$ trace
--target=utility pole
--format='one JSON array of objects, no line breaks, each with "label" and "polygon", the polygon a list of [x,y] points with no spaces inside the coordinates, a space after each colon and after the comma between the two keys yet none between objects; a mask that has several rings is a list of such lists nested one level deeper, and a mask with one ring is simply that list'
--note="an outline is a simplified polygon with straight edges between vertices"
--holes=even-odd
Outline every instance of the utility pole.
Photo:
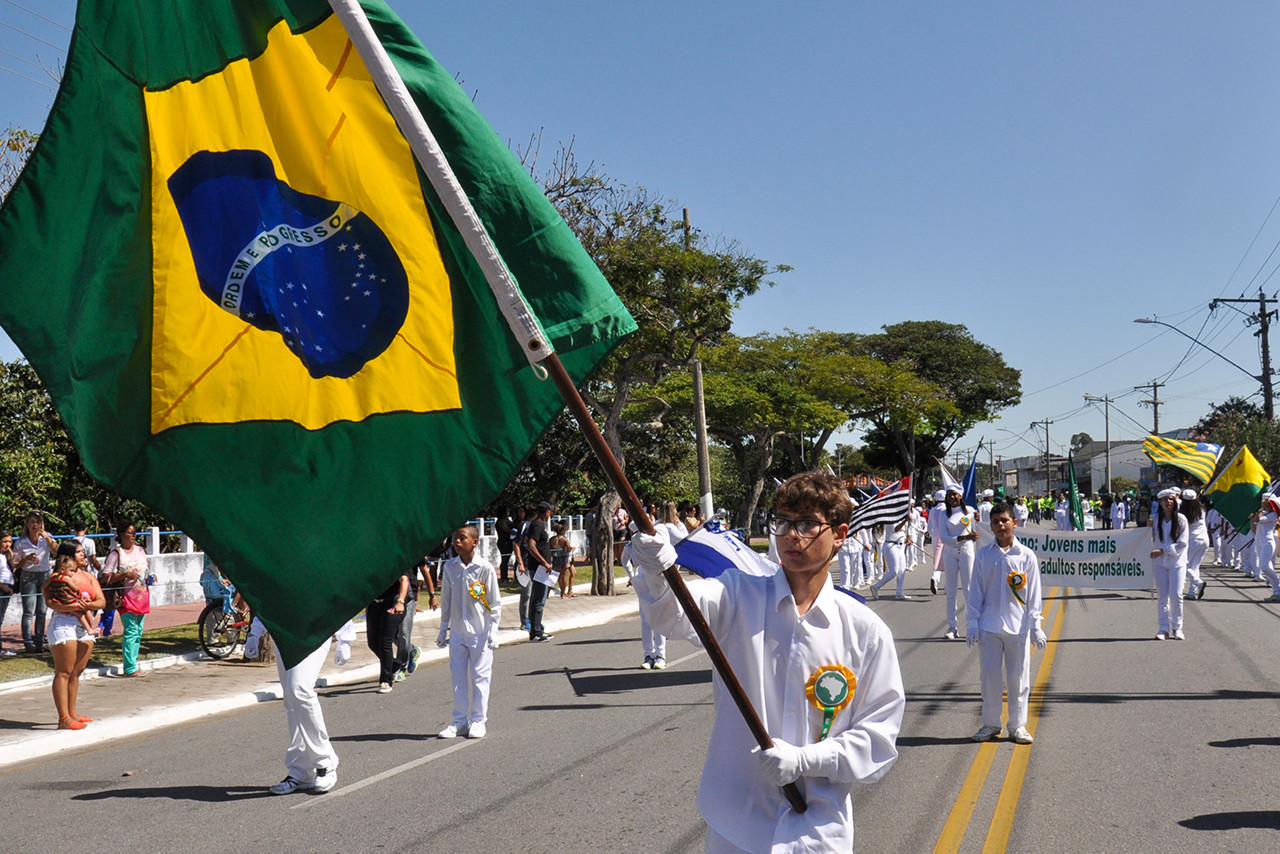
[{"label": "utility pole", "polygon": [[[1262,372],[1258,378],[1262,387],[1264,406],[1264,415],[1269,421],[1274,419],[1274,406],[1272,376],[1269,348],[1269,324],[1277,315],[1277,311],[1268,309],[1268,305],[1278,301],[1267,298],[1260,286],[1257,299],[1258,312],[1247,316],[1246,323],[1250,325],[1257,324],[1258,330],[1253,334],[1260,339],[1261,361]],[[1253,303],[1254,299],[1237,298],[1239,299],[1215,299],[1208,305],[1212,312],[1218,304]]]},{"label": "utility pole", "polygon": [[1152,392],[1152,399],[1138,401],[1139,405],[1150,406],[1153,410],[1153,435],[1159,435],[1159,407],[1162,403],[1158,397],[1158,389],[1167,384],[1154,380],[1147,385],[1137,386],[1133,388],[1140,391],[1150,389]]},{"label": "utility pole", "polygon": [[1030,423],[1030,429],[1034,429],[1040,425],[1043,425],[1045,429],[1045,442],[1046,440],[1045,460],[1046,494],[1051,491],[1050,464],[1050,450],[1049,427],[1054,422],[1047,419],[1043,421],[1035,421]]},{"label": "utility pole", "polygon": [[1105,395],[1101,397],[1085,394],[1084,398],[1086,402],[1103,402],[1105,415],[1105,474],[1106,490],[1109,495],[1112,491],[1111,484],[1111,447],[1109,425],[1109,405],[1115,401]]},{"label": "utility pole", "polygon": [[[709,519],[715,514],[711,484],[707,427],[705,411],[705,398],[703,384],[702,366],[699,358],[691,359],[695,418],[696,440],[699,486],[699,505],[705,519]],[[750,525],[750,520],[746,520],[744,524]]]}]

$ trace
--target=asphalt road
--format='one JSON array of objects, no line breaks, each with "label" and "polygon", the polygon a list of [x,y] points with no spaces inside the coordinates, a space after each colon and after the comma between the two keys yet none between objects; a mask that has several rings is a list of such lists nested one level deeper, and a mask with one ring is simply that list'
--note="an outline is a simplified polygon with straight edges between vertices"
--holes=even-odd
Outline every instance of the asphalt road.
[{"label": "asphalt road", "polygon": [[[479,741],[437,741],[451,707],[446,666],[427,666],[386,696],[363,684],[323,691],[325,712],[341,758],[338,787],[327,795],[270,796],[264,788],[283,776],[284,714],[277,702],[14,768],[0,774],[7,836],[54,850],[206,851],[220,849],[292,851],[603,852],[700,852],[704,826],[692,805],[712,714],[708,659],[687,644],[672,644],[667,671],[641,672],[638,620],[560,634],[551,644],[506,646],[496,656],[489,736]],[[894,631],[909,697],[898,763],[882,782],[854,790],[858,851],[1257,852],[1275,850],[1280,822],[1274,792],[1280,748],[1280,672],[1271,648],[1280,629],[1280,609],[1259,603],[1268,591],[1232,571],[1209,568],[1206,599],[1187,603],[1186,642],[1155,642],[1155,602],[1145,594],[1056,590],[1046,602],[1050,649],[1033,657],[1032,747],[972,744],[967,737],[979,727],[978,656],[963,643],[944,640],[943,596],[929,596],[922,566],[908,576],[912,600],[872,602]]]}]

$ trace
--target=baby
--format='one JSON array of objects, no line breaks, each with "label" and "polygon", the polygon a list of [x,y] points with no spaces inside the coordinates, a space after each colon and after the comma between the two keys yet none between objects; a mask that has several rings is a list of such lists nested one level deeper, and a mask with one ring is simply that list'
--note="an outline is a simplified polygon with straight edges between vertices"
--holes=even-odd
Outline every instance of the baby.
[{"label": "baby", "polygon": [[[56,605],[71,606],[78,602],[87,602],[92,600],[92,592],[80,589],[76,584],[75,577],[78,568],[74,558],[63,558],[58,561],[57,568],[51,576],[44,592],[45,598]],[[99,635],[98,620],[96,614],[88,611],[81,611],[78,616],[80,624],[92,635]]]}]

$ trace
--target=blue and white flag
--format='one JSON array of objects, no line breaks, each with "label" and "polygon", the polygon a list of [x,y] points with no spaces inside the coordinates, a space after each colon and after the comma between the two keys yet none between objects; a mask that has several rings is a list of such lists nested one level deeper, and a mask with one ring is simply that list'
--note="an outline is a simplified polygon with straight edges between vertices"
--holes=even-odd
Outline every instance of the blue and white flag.
[{"label": "blue and white flag", "polygon": [[750,575],[767,576],[775,574],[780,567],[763,557],[751,548],[719,520],[713,519],[696,529],[685,538],[675,545],[677,564],[704,578],[718,577],[727,570],[736,570]]}]

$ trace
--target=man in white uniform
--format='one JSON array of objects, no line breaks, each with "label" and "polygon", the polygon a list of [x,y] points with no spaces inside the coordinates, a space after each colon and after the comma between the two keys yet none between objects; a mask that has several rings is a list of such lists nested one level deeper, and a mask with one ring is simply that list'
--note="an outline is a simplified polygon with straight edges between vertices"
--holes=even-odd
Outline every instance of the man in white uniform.
[{"label": "man in white uniform", "polygon": [[958,592],[964,589],[967,599],[973,565],[976,542],[978,538],[973,508],[965,506],[960,489],[953,485],[946,490],[944,514],[938,530],[944,549],[943,561],[945,576],[946,607],[948,627],[944,637],[951,640],[958,639],[958,617],[959,613]]},{"label": "man in white uniform", "polygon": [[[852,783],[879,780],[893,764],[905,700],[892,634],[877,615],[855,597],[835,590],[826,567],[847,535],[850,509],[844,489],[836,478],[812,472],[794,476],[777,489],[772,527],[783,563],[775,574],[762,576],[734,570],[690,585],[690,590],[775,745],[760,751],[718,674],[714,678],[715,719],[696,803],[707,824],[706,851],[715,854],[851,851],[853,847]],[[661,530],[655,535],[637,534],[633,539],[633,556],[644,571],[635,583],[636,593],[649,607],[654,626],[674,637],[694,638],[691,629],[660,572],[676,563],[677,555]],[[779,787],[795,782],[807,802],[803,814],[790,808]]]}]

